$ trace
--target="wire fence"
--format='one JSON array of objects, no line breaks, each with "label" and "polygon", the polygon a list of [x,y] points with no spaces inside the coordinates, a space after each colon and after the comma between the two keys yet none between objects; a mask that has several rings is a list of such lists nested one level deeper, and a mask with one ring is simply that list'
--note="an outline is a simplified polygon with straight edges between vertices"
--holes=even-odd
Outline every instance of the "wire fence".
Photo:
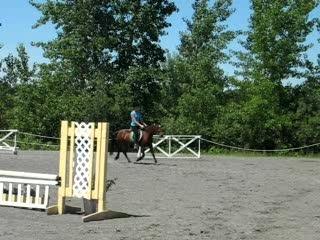
[{"label": "wire fence", "polygon": [[[17,131],[18,138],[15,140],[9,139],[5,140],[12,143],[14,142],[19,145],[19,149],[26,149],[30,148],[37,149],[47,149],[58,150],[60,145],[58,143],[56,144],[52,143],[54,142],[59,142],[60,138],[56,137],[47,136],[36,134],[24,132]],[[18,139],[23,139],[21,140],[17,140]]]},{"label": "wire fence", "polygon": [[277,149],[259,149],[243,148],[235,146],[228,145],[219,143],[209,140],[202,138],[201,139],[201,140],[221,147],[232,149],[244,151],[257,152],[284,152],[300,150],[310,148],[315,146],[319,146],[320,144],[320,143],[317,143],[309,145],[298,147],[291,148]]},{"label": "wire fence", "polygon": [[[210,140],[203,138],[199,138],[201,139],[201,141],[209,143],[214,145],[217,146],[229,149],[242,151],[255,152],[263,152],[261,153],[270,152],[275,152],[273,153],[280,152],[286,152],[293,151],[302,150],[310,148],[317,146],[320,146],[320,143],[316,143],[299,147],[286,148],[282,149],[256,149],[241,147],[224,144],[220,143]],[[47,143],[32,142],[20,141],[16,141],[16,143],[27,145],[47,147],[57,148],[61,145],[57,144]],[[16,131],[20,135],[29,136],[34,138],[47,139],[58,141],[61,139],[57,137],[47,136],[36,134],[25,132]],[[7,140],[10,141],[14,141],[12,140]]]},{"label": "wire fence", "polygon": [[19,131],[18,133],[23,135],[36,137],[40,138],[51,139],[60,140],[60,138],[47,136],[35,134],[25,132],[21,132]]}]

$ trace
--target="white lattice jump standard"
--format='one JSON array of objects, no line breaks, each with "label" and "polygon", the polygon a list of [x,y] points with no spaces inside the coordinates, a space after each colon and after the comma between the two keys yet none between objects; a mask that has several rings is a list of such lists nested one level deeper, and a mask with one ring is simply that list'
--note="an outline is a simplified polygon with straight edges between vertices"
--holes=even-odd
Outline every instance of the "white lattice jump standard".
[{"label": "white lattice jump standard", "polygon": [[[201,135],[165,135],[161,137],[155,134],[154,140],[159,140],[152,144],[154,149],[159,151],[163,155],[161,156],[157,155],[157,158],[201,158]],[[141,154],[139,148],[138,157]],[[146,153],[150,151],[148,148],[145,152]],[[149,158],[151,156],[147,155],[145,156]],[[184,151],[183,155],[180,154]],[[191,148],[191,144],[193,144],[192,146]]]},{"label": "white lattice jump standard", "polygon": [[56,214],[72,213],[78,209],[65,204],[67,198],[82,198],[91,204],[89,213],[82,218],[84,222],[96,220],[101,220],[115,217],[115,213],[107,209],[106,202],[107,161],[108,144],[109,134],[109,123],[104,123],[82,123],[62,121],[61,126],[59,175],[61,182],[58,191],[58,200],[57,205],[49,207],[47,211],[49,215]]},{"label": "white lattice jump standard", "polygon": [[12,171],[6,171],[0,170],[0,206],[7,206],[27,208],[34,209],[47,209],[49,202],[49,190],[50,186],[54,186],[59,184],[59,178],[57,175],[49,174],[32,173]]},{"label": "white lattice jump standard", "polygon": [[8,151],[12,151],[15,154],[17,154],[17,136],[18,130],[0,130],[0,150]]}]

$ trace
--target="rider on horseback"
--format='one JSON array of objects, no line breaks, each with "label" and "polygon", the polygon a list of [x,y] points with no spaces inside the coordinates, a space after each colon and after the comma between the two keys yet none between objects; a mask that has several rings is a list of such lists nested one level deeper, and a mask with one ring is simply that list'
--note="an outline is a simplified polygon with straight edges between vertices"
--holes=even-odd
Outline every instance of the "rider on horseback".
[{"label": "rider on horseback", "polygon": [[140,110],[141,110],[139,106],[136,106],[132,112],[130,114],[131,118],[131,122],[130,126],[133,133],[134,149],[137,149],[138,147],[138,137],[139,129],[144,129],[147,125],[144,123],[142,114]]}]

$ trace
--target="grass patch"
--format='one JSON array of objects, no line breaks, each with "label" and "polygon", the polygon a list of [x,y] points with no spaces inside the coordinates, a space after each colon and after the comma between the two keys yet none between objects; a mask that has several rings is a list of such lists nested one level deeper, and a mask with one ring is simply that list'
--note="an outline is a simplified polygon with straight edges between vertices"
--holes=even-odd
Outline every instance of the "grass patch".
[{"label": "grass patch", "polygon": [[297,157],[318,158],[320,158],[320,153],[318,152],[313,152],[309,150],[310,151],[301,151],[303,150],[295,151],[291,151],[271,152],[261,152],[238,150],[231,150],[223,148],[219,148],[213,147],[215,148],[211,148],[208,150],[202,151],[203,154],[214,155],[238,156],[245,157]]}]

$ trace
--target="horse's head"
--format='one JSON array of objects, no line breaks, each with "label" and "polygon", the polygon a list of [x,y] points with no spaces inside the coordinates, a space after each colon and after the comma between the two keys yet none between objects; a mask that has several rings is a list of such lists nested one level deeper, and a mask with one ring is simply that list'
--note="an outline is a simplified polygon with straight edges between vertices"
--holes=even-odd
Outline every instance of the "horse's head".
[{"label": "horse's head", "polygon": [[158,134],[162,137],[164,134],[164,130],[160,127],[162,126],[155,124],[153,124],[149,126],[146,128],[146,130],[154,135],[154,134]]}]

